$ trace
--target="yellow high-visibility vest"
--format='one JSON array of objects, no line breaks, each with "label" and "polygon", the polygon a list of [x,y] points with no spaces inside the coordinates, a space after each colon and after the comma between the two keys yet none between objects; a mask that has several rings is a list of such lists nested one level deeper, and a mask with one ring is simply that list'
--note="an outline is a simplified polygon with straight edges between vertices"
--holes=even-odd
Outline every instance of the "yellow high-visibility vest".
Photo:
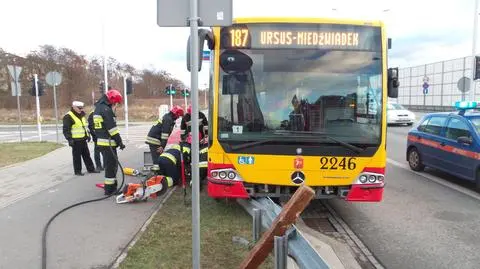
[{"label": "yellow high-visibility vest", "polygon": [[77,139],[83,138],[87,136],[87,132],[85,128],[86,125],[87,127],[87,123],[85,117],[82,117],[82,119],[80,119],[71,111],[68,112],[68,113],[71,117],[73,119],[74,123],[71,127],[72,138]]}]

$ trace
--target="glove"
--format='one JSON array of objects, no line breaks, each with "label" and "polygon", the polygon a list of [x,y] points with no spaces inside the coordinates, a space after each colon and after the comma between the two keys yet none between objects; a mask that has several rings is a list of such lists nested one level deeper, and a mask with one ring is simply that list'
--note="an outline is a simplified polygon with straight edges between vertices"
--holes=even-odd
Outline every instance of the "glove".
[{"label": "glove", "polygon": [[69,142],[68,143],[70,147],[73,147],[74,143],[75,142],[71,139],[67,141]]},{"label": "glove", "polygon": [[91,137],[89,136],[88,135],[87,142],[90,142],[91,141]]},{"label": "glove", "polygon": [[163,152],[164,148],[160,146],[161,147],[157,148],[156,152],[157,150],[157,153],[161,154]]},{"label": "glove", "polygon": [[119,146],[119,147],[122,151],[125,147],[125,146],[122,142]]}]

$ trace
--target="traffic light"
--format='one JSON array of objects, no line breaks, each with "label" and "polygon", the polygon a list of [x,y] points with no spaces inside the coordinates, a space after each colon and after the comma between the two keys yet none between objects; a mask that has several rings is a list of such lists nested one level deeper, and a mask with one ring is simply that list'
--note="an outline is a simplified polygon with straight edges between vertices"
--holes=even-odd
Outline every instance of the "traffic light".
[{"label": "traffic light", "polygon": [[169,87],[168,85],[165,89],[165,94],[170,95],[175,95],[176,93],[176,91],[175,86],[174,88],[171,84]]},{"label": "traffic light", "polygon": [[182,94],[182,96],[187,97],[191,94],[190,93],[188,89],[183,89]]},{"label": "traffic light", "polygon": [[480,79],[480,56],[475,56],[475,69],[474,80],[476,80]]},{"label": "traffic light", "polygon": [[133,92],[133,84],[132,79],[126,79],[126,91],[127,95],[132,94]]},{"label": "traffic light", "polygon": [[[38,94],[38,96],[43,96],[45,93],[44,85],[43,81],[39,80],[37,80]],[[32,85],[30,92],[31,97],[32,96],[36,96],[35,80],[33,77],[31,81]]]}]

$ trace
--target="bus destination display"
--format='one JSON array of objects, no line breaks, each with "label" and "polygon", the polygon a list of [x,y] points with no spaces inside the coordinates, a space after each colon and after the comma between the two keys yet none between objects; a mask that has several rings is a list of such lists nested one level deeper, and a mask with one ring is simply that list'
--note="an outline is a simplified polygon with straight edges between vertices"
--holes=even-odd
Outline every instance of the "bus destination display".
[{"label": "bus destination display", "polygon": [[309,24],[305,25],[299,24],[243,24],[223,28],[221,34],[221,47],[228,49],[265,49],[269,48],[302,49],[336,49],[355,50],[378,51],[381,47],[380,29],[375,27],[367,26],[343,25]]}]

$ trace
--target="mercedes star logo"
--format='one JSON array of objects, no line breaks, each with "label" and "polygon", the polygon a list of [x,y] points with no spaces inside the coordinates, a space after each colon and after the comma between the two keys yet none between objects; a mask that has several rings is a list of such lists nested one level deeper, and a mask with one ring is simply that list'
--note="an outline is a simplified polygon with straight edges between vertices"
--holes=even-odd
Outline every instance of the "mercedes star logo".
[{"label": "mercedes star logo", "polygon": [[305,178],[305,174],[304,176],[303,172],[299,171],[295,171],[291,176],[291,178],[292,182],[296,184],[300,184],[304,182]]}]

